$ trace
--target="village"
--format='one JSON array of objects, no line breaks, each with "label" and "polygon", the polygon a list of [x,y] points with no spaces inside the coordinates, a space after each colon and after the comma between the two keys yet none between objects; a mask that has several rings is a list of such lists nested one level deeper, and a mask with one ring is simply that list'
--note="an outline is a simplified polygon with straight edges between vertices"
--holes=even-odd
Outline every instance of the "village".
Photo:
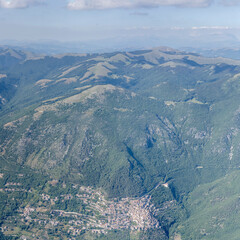
[{"label": "village", "polygon": [[[29,202],[26,206],[22,206],[18,211],[18,217],[15,217],[14,220],[10,217],[2,227],[2,232],[6,234],[17,232],[17,230],[19,223],[23,223],[28,226],[28,230],[39,228],[45,231],[54,228],[60,231],[60,230],[72,236],[77,236],[89,231],[94,234],[105,234],[109,231],[114,230],[127,229],[133,231],[147,230],[153,228],[161,228],[158,221],[154,216],[156,210],[154,206],[151,202],[151,198],[148,194],[140,198],[131,198],[113,199],[107,200],[105,195],[101,190],[83,186],[73,185],[74,193],[63,194],[59,196],[53,196],[44,192],[38,194],[38,200],[34,202]],[[5,189],[0,190],[8,193],[10,185],[13,189],[10,191],[27,191],[20,188],[22,184],[18,183],[5,183]],[[60,204],[63,205],[74,201],[75,205],[73,210],[63,209],[59,208]],[[51,185],[55,186],[58,183],[56,182]]]}]

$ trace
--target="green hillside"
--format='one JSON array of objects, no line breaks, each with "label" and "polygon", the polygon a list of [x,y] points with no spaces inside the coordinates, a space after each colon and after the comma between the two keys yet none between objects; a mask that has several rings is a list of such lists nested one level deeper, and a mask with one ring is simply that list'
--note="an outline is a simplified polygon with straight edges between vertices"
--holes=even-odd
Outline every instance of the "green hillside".
[{"label": "green hillside", "polygon": [[202,185],[196,188],[186,199],[186,206],[188,210],[189,217],[187,221],[183,222],[177,227],[176,232],[181,234],[183,240],[184,239],[239,239],[239,221],[240,223],[239,214],[239,195],[240,191],[239,186],[239,171],[235,171],[234,173],[228,174],[223,178],[217,180],[211,183]]},{"label": "green hillside", "polygon": [[[172,239],[236,239],[238,219],[236,215],[237,209],[237,184],[239,164],[240,68],[240,61],[221,58],[206,58],[168,48],[157,48],[153,50],[102,54],[92,54],[52,56],[39,57],[9,49],[1,49],[0,55],[0,171],[1,225],[3,238],[17,239],[23,236],[27,239]],[[231,190],[227,190],[226,181],[231,182]],[[211,204],[216,198],[223,199],[215,204]],[[221,206],[225,212],[221,213]]]}]

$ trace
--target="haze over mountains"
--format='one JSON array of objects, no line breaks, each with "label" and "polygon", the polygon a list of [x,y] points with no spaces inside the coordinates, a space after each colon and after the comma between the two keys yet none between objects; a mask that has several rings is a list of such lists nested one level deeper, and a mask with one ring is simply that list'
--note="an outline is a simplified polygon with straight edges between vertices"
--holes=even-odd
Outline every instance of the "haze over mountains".
[{"label": "haze over mountains", "polygon": [[198,44],[196,46],[196,39],[192,39],[189,43],[187,39],[179,40],[179,36],[173,36],[172,39],[178,39],[178,41],[167,39],[163,41],[161,36],[161,40],[157,37],[136,38],[132,37],[124,39],[118,37],[114,38],[103,39],[83,41],[74,41],[64,42],[53,40],[24,41],[10,40],[1,40],[0,43],[2,47],[9,48],[13,48],[16,50],[34,53],[40,55],[51,55],[73,53],[108,53],[120,51],[122,52],[140,50],[144,50],[152,48],[154,46],[158,47],[160,42],[164,46],[168,46],[168,44],[183,51],[192,53],[196,53],[206,57],[222,57],[235,59],[239,59],[239,41],[237,40],[233,42],[223,41],[223,43],[217,43],[216,38],[212,39],[212,44],[210,43],[209,36],[203,36],[203,39],[208,39],[208,42],[204,44],[199,39],[197,40]]},{"label": "haze over mountains", "polygon": [[0,170],[0,186],[2,238],[49,239],[160,239],[238,239],[240,222],[239,215],[239,140],[240,61],[221,57],[210,58],[165,47],[146,50],[97,54],[68,54],[49,56],[41,56],[23,51],[9,48],[1,48],[0,53]]}]

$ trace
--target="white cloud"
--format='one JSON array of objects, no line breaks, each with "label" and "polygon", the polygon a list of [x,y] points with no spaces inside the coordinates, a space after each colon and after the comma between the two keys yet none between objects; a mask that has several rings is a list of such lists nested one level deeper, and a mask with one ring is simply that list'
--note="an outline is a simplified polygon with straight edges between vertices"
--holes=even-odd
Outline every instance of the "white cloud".
[{"label": "white cloud", "polygon": [[134,8],[151,8],[161,6],[168,6],[189,7],[206,7],[210,5],[213,1],[214,0],[73,0],[68,3],[68,8],[74,10],[93,10],[108,9],[125,8],[129,9]]},{"label": "white cloud", "polygon": [[231,27],[227,26],[202,26],[198,27],[193,27],[190,29],[195,30],[228,30],[232,29]]},{"label": "white cloud", "polygon": [[221,4],[223,4],[225,6],[233,6],[240,5],[240,0],[221,0],[220,3]]},{"label": "white cloud", "polygon": [[15,8],[26,8],[31,6],[40,4],[44,2],[44,0],[0,0],[0,8],[10,8],[8,9]]},{"label": "white cloud", "polygon": [[140,12],[136,11],[130,14],[131,15],[142,16],[146,16],[149,14],[145,12]]}]

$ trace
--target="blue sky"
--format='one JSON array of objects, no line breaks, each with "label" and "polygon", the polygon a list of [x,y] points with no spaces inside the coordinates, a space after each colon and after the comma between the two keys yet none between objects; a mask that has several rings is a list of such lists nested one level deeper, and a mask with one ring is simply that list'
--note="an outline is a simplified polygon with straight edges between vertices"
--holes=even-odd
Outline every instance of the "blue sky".
[{"label": "blue sky", "polygon": [[72,41],[83,41],[81,42],[95,41],[112,40],[120,43],[127,42],[134,45],[134,41],[139,41],[139,46],[144,45],[165,45],[169,44],[175,47],[186,45],[192,45],[198,41],[199,45],[203,45],[207,42],[215,42],[227,45],[237,44],[240,38],[240,0],[71,0],[0,0],[0,30],[1,28],[0,40],[35,41],[43,40]]}]

